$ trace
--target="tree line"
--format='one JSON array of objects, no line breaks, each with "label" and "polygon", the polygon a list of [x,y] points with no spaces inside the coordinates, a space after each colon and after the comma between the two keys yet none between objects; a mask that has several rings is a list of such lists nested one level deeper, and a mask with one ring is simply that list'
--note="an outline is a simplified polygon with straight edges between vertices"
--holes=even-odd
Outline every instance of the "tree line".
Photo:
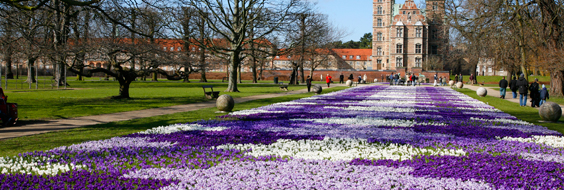
[{"label": "tree line", "polygon": [[463,57],[467,59],[468,63],[467,67],[476,75],[476,67],[480,59],[494,60],[495,69],[503,69],[508,71],[508,78],[523,73],[527,77],[531,75],[550,75],[551,79],[550,90],[551,95],[558,96],[564,96],[564,39],[564,2],[560,0],[519,0],[513,1],[491,0],[447,0],[445,8],[447,13],[445,18],[453,30],[451,39],[453,45],[458,47],[447,57],[452,62],[460,61]]},{"label": "tree line", "polygon": [[[317,12],[314,3],[298,0],[177,0],[173,1],[153,0],[136,1],[126,0],[39,0],[37,1],[0,1],[0,24],[1,54],[6,63],[7,73],[12,74],[11,67],[15,60],[25,60],[28,70],[28,82],[35,82],[32,70],[35,64],[48,62],[56,66],[55,77],[56,85],[65,85],[65,69],[76,74],[80,77],[89,77],[96,73],[102,73],[119,81],[120,86],[119,95],[113,98],[130,98],[129,85],[138,78],[157,80],[157,74],[162,74],[170,80],[183,80],[187,82],[190,74],[197,73],[201,75],[201,82],[207,82],[205,71],[213,64],[224,64],[228,66],[228,87],[226,91],[236,92],[243,63],[253,71],[253,83],[261,78],[263,69],[269,58],[279,55],[291,55],[294,71],[293,80],[297,82],[297,71],[307,67],[314,69],[320,65],[326,52],[318,49],[332,48],[332,42],[342,34],[328,23],[326,16]],[[179,49],[170,49],[166,46],[162,47],[163,39],[180,39],[183,43]],[[106,63],[105,67],[95,67],[84,63],[94,60]],[[172,74],[161,69],[164,65],[176,68]]]}]

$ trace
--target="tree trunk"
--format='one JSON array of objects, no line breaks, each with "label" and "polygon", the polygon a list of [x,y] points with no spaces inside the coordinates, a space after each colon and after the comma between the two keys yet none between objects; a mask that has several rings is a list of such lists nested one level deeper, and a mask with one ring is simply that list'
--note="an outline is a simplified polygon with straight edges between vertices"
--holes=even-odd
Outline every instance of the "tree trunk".
[{"label": "tree trunk", "polygon": [[237,79],[238,83],[242,83],[242,77],[241,79],[242,71],[242,67],[240,63],[238,67],[238,72]]},{"label": "tree trunk", "polygon": [[13,79],[12,62],[12,54],[10,50],[7,51],[9,51],[6,56],[6,78],[9,79]]},{"label": "tree trunk", "polygon": [[551,80],[550,95],[553,96],[564,97],[564,70],[556,70],[552,72],[551,76]]},{"label": "tree trunk", "polygon": [[253,58],[252,74],[252,77],[253,83],[258,83],[257,76],[257,69],[256,58]]},{"label": "tree trunk", "polygon": [[119,96],[112,97],[112,98],[117,99],[130,99],[129,90],[130,85],[131,81],[125,80],[120,80],[120,83]]},{"label": "tree trunk", "polygon": [[312,67],[311,68],[309,76],[312,78],[313,78],[313,74],[315,69],[316,68]]},{"label": "tree trunk", "polygon": [[259,73],[259,77],[258,80],[263,80],[262,76],[263,78],[264,63],[264,61],[262,61],[260,67]]},{"label": "tree trunk", "polygon": [[154,72],[152,74],[152,80],[150,81],[158,81],[158,77],[157,79],[158,76],[158,73]]},{"label": "tree trunk", "polygon": [[201,77],[200,82],[208,82],[206,78],[206,70],[205,55],[205,51],[202,49],[200,52],[200,58],[199,62],[201,71],[200,74],[201,72]]},{"label": "tree trunk", "polygon": [[35,77],[35,73],[33,67],[35,63],[36,59],[37,58],[28,58],[27,69],[27,78],[26,82],[29,83],[34,83],[36,82]]},{"label": "tree trunk", "polygon": [[225,91],[226,92],[239,92],[238,88],[237,87],[237,75],[239,66],[241,61],[239,55],[240,57],[240,51],[235,50],[235,51],[231,53],[231,59],[230,61],[228,70],[229,74],[228,76],[229,80],[228,87]]}]

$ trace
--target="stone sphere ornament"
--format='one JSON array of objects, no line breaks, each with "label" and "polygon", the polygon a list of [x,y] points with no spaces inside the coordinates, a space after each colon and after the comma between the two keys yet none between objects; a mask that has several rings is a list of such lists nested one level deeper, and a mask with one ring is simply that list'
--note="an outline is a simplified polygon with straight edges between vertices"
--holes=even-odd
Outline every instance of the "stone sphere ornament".
[{"label": "stone sphere ornament", "polygon": [[235,101],[234,103],[234,99],[229,95],[226,94],[222,95],[217,98],[216,105],[217,109],[222,112],[231,112],[234,107]]},{"label": "stone sphere ornament", "polygon": [[459,82],[456,84],[457,88],[461,88],[459,89],[463,88],[464,84],[461,82]]},{"label": "stone sphere ornament", "polygon": [[319,85],[315,85],[314,87],[313,85],[312,91],[317,94],[320,94],[322,91],[322,87]]},{"label": "stone sphere ornament", "polygon": [[346,82],[346,86],[351,87],[353,83],[351,80],[347,80]]},{"label": "stone sphere ornament", "polygon": [[481,88],[478,88],[476,92],[478,96],[483,97],[487,96],[487,89],[483,87],[479,87]]},{"label": "stone sphere ornament", "polygon": [[453,85],[454,87],[455,81],[451,80],[450,79],[449,84],[452,88]]},{"label": "stone sphere ornament", "polygon": [[378,79],[374,79],[374,83],[377,83],[378,81]]},{"label": "stone sphere ornament", "polygon": [[562,115],[562,108],[557,104],[553,102],[545,102],[547,103],[543,103],[539,110],[539,115],[544,121],[557,122],[560,118]]}]

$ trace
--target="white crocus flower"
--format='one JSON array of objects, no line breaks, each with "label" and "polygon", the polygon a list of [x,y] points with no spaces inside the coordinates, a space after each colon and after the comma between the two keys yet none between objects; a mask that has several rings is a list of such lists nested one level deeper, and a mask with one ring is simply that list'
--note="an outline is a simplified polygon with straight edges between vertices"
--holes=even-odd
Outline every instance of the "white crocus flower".
[{"label": "white crocus flower", "polygon": [[372,143],[368,143],[367,140],[359,139],[326,138],[323,140],[301,140],[297,141],[281,139],[274,143],[269,145],[257,144],[230,144],[218,146],[215,148],[223,149],[253,150],[245,154],[256,156],[263,156],[270,155],[289,156],[296,158],[319,160],[342,160],[349,161],[356,158],[373,159],[381,159],[404,160],[410,159],[414,156],[419,155],[449,155],[456,156],[467,155],[463,150],[445,149],[427,149],[414,147],[410,145],[390,144]]}]

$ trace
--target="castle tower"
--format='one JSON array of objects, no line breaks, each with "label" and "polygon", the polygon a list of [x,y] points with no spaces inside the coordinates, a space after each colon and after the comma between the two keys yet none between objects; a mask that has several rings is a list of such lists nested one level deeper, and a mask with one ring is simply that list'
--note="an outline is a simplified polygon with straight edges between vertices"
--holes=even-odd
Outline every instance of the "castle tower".
[{"label": "castle tower", "polygon": [[391,48],[390,43],[390,27],[392,23],[393,7],[395,0],[373,0],[373,45],[372,60],[373,68],[380,70],[389,68],[389,57]]},{"label": "castle tower", "polygon": [[427,22],[429,25],[428,43],[429,47],[427,53],[430,55],[427,57],[436,56],[442,59],[444,55],[448,53],[448,47],[447,47],[449,36],[448,28],[445,25],[445,4],[444,0],[426,0],[426,12]]}]

